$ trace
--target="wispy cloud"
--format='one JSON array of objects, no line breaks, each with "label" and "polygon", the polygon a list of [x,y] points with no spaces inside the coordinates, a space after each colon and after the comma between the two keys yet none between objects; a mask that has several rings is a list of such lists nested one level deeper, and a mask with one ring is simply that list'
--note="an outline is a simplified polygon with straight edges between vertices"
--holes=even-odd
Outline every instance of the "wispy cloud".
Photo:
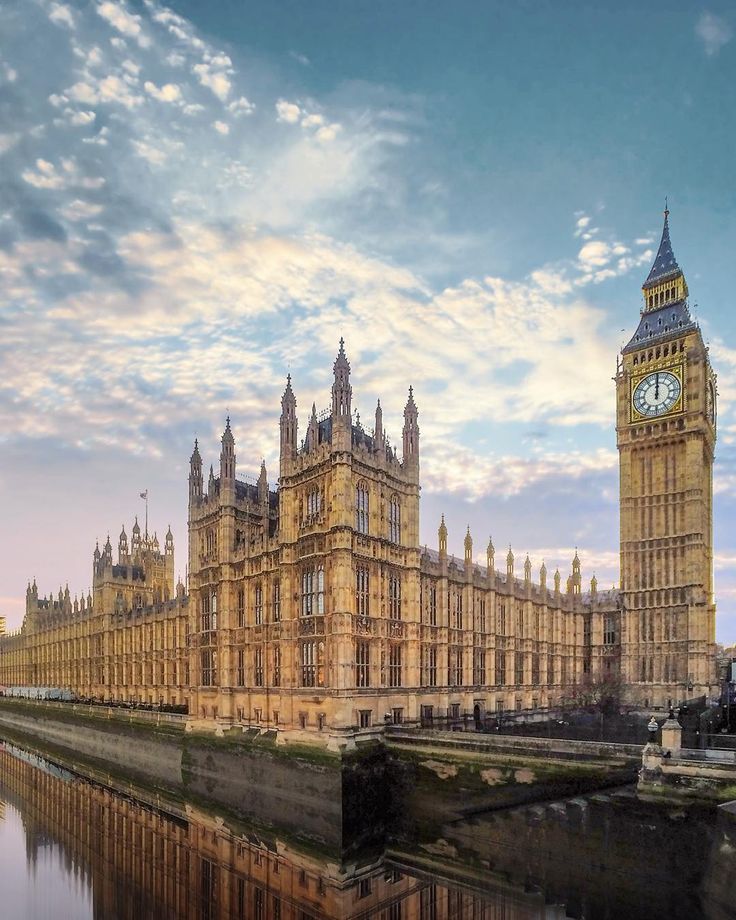
[{"label": "wispy cloud", "polygon": [[712,56],[718,54],[722,47],[729,43],[733,36],[733,30],[730,24],[722,17],[705,10],[697,20],[695,27],[695,34],[700,41],[707,55]]}]

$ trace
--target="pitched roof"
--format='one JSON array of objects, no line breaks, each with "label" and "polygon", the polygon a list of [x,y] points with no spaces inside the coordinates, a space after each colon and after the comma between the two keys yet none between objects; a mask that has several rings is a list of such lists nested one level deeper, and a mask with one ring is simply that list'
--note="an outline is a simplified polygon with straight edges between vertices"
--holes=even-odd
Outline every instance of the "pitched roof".
[{"label": "pitched roof", "polygon": [[653,286],[668,278],[679,274],[681,270],[674,255],[670,238],[668,222],[669,210],[664,211],[664,224],[659,248],[650,272],[644,284],[644,288]]}]

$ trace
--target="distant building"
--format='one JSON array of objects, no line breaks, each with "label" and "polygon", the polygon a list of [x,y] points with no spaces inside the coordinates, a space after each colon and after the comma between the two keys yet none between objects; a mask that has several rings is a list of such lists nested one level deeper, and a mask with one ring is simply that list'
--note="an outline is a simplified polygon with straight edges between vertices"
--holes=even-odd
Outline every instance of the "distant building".
[{"label": "distant building", "polygon": [[437,550],[419,543],[420,450],[419,411],[409,387],[399,453],[384,430],[380,401],[370,431],[353,412],[351,370],[342,340],[334,365],[330,407],[319,413],[313,403],[303,439],[299,437],[295,395],[290,376],[281,400],[279,486],[271,488],[264,463],[256,480],[237,476],[234,434],[228,418],[222,438],[218,474],[211,465],[206,480],[197,441],[189,463],[189,596],[173,584],[173,541],[168,533],[164,550],[135,524],[130,549],[123,529],[114,565],[110,540],[93,558],[94,596],[72,602],[67,589],[56,598],[39,599],[35,583],[28,588],[26,617],[21,634],[0,642],[0,682],[67,686],[83,696],[188,704],[191,728],[221,730],[231,726],[253,726],[307,739],[320,731],[334,738],[391,721],[452,719],[555,704],[581,683],[622,678],[629,701],[649,706],[708,692],[715,682],[715,610],[712,592],[712,470],[716,416],[716,385],[700,330],[689,314],[685,278],[673,256],[666,211],[662,241],[646,283],[639,327],[616,364],[617,429],[621,477],[621,591],[600,592],[594,575],[585,593],[577,551],[565,582],[557,570],[550,580],[543,562],[535,579],[528,556],[519,575],[510,546],[500,573],[491,540],[482,566],[475,562],[473,537],[467,530],[462,558],[450,555],[444,517],[439,525]]},{"label": "distant building", "polygon": [[0,616],[0,636],[1,636],[5,635],[6,629],[6,618],[2,616]]}]

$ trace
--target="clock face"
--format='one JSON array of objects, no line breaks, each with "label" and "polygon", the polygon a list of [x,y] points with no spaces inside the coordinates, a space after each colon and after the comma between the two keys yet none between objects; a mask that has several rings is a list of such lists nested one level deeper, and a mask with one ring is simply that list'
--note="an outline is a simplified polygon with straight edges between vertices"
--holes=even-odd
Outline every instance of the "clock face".
[{"label": "clock face", "polygon": [[668,371],[658,371],[650,374],[642,379],[637,385],[633,394],[633,407],[639,415],[647,417],[656,417],[671,411],[680,398],[682,388],[681,383],[676,375]]}]

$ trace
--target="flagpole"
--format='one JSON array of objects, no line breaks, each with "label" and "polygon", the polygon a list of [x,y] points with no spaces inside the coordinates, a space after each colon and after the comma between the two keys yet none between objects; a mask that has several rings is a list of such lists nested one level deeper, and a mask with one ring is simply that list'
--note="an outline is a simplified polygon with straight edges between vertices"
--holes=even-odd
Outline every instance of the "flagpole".
[{"label": "flagpole", "polygon": [[145,529],[146,541],[148,541],[148,488],[145,491]]}]

